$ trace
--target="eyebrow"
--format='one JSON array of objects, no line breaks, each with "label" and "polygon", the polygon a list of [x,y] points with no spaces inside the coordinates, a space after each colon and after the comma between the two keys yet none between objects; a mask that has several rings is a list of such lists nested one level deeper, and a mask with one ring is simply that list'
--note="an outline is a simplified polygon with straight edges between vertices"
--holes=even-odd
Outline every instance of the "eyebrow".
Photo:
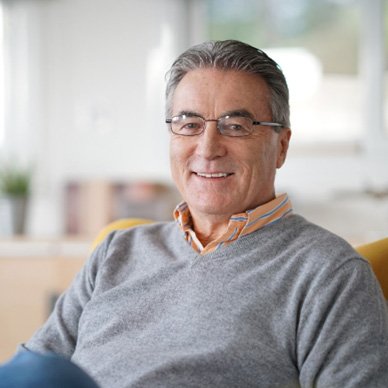
[{"label": "eyebrow", "polygon": [[254,119],[254,115],[252,113],[245,109],[237,109],[235,110],[227,111],[223,113],[220,117],[230,116],[233,117],[248,117],[252,119]]},{"label": "eyebrow", "polygon": [[175,115],[173,116],[180,116],[184,115],[190,117],[196,116],[203,117],[202,115],[198,113],[193,111],[183,110],[181,111],[180,111]]},{"label": "eyebrow", "polygon": [[[234,110],[226,111],[222,113],[219,117],[224,117],[228,116],[235,117],[248,117],[252,119],[254,119],[254,115],[252,113],[245,109],[236,109]],[[175,116],[179,116],[184,115],[189,117],[198,116],[204,118],[202,115],[197,112],[193,111],[185,110],[183,110],[178,112]]]}]

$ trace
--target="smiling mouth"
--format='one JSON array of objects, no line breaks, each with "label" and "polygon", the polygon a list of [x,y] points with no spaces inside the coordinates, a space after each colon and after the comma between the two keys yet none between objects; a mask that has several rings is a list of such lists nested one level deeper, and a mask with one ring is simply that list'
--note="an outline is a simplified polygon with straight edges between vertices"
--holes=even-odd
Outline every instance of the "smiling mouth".
[{"label": "smiling mouth", "polygon": [[211,173],[195,172],[196,175],[203,178],[225,178],[232,175],[232,173],[225,173],[221,172],[217,173]]}]

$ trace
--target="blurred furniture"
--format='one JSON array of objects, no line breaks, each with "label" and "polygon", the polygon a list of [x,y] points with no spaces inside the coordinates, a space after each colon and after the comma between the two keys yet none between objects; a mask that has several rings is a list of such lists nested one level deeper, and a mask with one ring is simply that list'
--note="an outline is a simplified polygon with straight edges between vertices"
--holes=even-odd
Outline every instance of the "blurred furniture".
[{"label": "blurred furniture", "polygon": [[90,240],[81,238],[41,239],[21,237],[13,238],[0,238],[0,363],[4,362],[16,351],[17,345],[27,340],[42,324],[47,318],[57,296],[65,290],[84,263],[90,251]]},{"label": "blurred furniture", "polygon": [[180,201],[180,197],[175,187],[171,185],[157,182],[139,180],[135,181],[85,180],[71,181],[65,185],[64,194],[65,233],[71,235],[86,235],[94,238],[104,226],[118,219],[131,217],[142,218],[151,218],[155,221],[164,221],[172,219],[172,212],[176,205]]}]

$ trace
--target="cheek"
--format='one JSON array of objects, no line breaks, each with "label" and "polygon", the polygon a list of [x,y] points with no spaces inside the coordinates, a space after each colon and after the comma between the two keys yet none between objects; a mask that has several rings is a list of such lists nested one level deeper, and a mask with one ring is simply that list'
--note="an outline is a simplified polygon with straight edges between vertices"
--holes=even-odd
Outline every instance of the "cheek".
[{"label": "cheek", "polygon": [[176,182],[182,177],[183,171],[187,163],[188,157],[186,149],[183,144],[171,138],[170,145],[170,168],[174,181]]},{"label": "cheek", "polygon": [[177,139],[173,137],[171,137],[169,147],[170,156],[170,160],[175,160],[179,157],[180,151],[181,149],[182,151],[182,147],[179,146],[179,143]]},{"label": "cheek", "polygon": [[179,177],[178,168],[179,164],[176,153],[172,152],[172,149],[170,152],[170,169],[173,180],[176,182],[177,178]]},{"label": "cheek", "polygon": [[173,142],[171,140],[170,142],[169,151],[170,169],[173,174],[175,170],[177,165],[177,156],[176,147],[175,147]]},{"label": "cheek", "polygon": [[[245,160],[246,169],[249,170],[252,177],[257,180],[264,180],[273,175],[276,169],[277,155],[274,147],[272,143],[266,142],[268,143],[262,143],[256,146],[249,150],[249,156]],[[248,156],[248,152],[246,155]]]}]

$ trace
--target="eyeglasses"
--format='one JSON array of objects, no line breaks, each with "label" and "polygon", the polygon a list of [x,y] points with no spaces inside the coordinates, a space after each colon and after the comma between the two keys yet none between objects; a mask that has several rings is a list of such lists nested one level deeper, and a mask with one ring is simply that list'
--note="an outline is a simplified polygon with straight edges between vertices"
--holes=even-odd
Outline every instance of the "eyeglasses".
[{"label": "eyeglasses", "polygon": [[204,119],[203,117],[195,115],[189,115],[184,114],[175,116],[165,121],[170,127],[170,129],[173,134],[185,136],[193,136],[200,135],[205,129],[207,122],[217,122],[217,128],[220,134],[224,136],[235,137],[241,137],[251,135],[255,126],[265,126],[272,127],[276,132],[280,132],[283,125],[279,123],[260,121],[255,121],[251,118],[247,116],[224,116],[217,119]]}]

